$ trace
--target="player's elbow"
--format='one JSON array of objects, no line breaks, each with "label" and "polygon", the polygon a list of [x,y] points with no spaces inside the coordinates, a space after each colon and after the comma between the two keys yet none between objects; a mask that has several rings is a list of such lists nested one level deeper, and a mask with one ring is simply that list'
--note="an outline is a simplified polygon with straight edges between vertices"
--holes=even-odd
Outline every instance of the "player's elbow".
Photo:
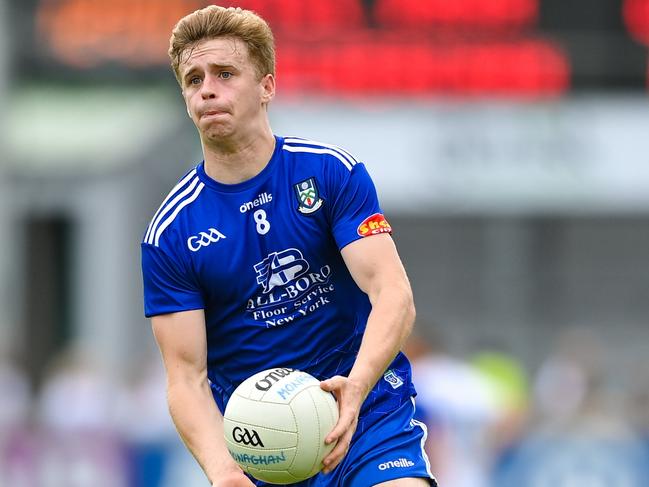
[{"label": "player's elbow", "polygon": [[206,367],[200,366],[192,366],[180,363],[168,369],[167,374],[167,394],[168,400],[198,393],[207,385],[207,372]]},{"label": "player's elbow", "polygon": [[411,334],[414,324],[416,317],[416,308],[414,303],[414,299],[411,288],[408,286],[407,290],[404,297],[404,318],[403,341]]},{"label": "player's elbow", "polygon": [[166,392],[168,408],[174,419],[180,411],[187,407],[187,404],[195,404],[200,402],[202,398],[210,395],[209,386],[206,377],[202,377],[199,373],[193,376],[183,375],[179,377],[173,375],[167,377],[167,383]]},{"label": "player's elbow", "polygon": [[398,300],[397,307],[400,311],[401,333],[401,341],[403,342],[409,336],[412,331],[416,315],[416,311],[412,291],[407,281],[406,281],[395,288],[394,293]]}]

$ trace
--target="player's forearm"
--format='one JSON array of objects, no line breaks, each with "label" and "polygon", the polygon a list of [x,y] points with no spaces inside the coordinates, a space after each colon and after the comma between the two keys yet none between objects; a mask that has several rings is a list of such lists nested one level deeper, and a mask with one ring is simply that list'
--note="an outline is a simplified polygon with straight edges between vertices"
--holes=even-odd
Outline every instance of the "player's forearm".
[{"label": "player's forearm", "polygon": [[402,284],[395,284],[380,290],[370,297],[372,304],[372,310],[370,314],[357,358],[350,373],[349,378],[362,385],[366,395],[371,390],[402,347],[412,329],[415,318],[415,309],[411,290],[407,281]]},{"label": "player's forearm", "polygon": [[207,382],[200,384],[195,384],[180,382],[170,382],[167,389],[169,409],[175,425],[184,443],[198,462],[211,482],[216,481],[221,475],[234,470],[240,470],[228,452],[224,439],[223,428],[223,417],[216,406]]}]

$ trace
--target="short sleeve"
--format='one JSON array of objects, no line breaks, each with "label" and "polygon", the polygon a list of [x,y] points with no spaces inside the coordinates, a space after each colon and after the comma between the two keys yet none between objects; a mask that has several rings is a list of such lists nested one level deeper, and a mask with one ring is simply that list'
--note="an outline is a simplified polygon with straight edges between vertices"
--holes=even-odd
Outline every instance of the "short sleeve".
[{"label": "short sleeve", "polygon": [[187,272],[183,271],[182,266],[159,247],[142,243],[141,248],[145,316],[148,317],[163,314],[204,308],[204,301],[200,290],[190,277]]},{"label": "short sleeve", "polygon": [[333,235],[339,249],[360,238],[381,233],[391,233],[391,228],[384,217],[380,207],[375,187],[363,163],[357,163],[353,167],[348,177],[335,192],[336,196],[331,209],[331,216]]}]

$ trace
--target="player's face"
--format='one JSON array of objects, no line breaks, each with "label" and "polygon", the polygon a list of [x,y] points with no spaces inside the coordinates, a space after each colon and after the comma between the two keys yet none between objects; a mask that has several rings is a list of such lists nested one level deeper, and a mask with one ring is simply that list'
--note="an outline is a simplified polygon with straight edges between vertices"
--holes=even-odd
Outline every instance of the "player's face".
[{"label": "player's face", "polygon": [[269,74],[260,79],[250,58],[247,46],[243,41],[233,38],[218,38],[198,43],[190,52],[188,57],[180,66],[183,94],[189,114],[199,131],[204,142],[217,142],[231,138],[261,126],[260,122],[266,118],[266,105],[274,95],[274,77]]}]

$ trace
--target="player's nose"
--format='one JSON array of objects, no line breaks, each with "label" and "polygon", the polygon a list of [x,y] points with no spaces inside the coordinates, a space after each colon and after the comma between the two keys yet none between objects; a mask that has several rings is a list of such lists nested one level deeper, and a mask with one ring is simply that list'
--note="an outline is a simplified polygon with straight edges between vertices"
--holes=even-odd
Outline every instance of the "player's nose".
[{"label": "player's nose", "polygon": [[216,98],[217,94],[215,83],[211,76],[206,76],[201,86],[201,95],[203,99],[211,99]]}]

